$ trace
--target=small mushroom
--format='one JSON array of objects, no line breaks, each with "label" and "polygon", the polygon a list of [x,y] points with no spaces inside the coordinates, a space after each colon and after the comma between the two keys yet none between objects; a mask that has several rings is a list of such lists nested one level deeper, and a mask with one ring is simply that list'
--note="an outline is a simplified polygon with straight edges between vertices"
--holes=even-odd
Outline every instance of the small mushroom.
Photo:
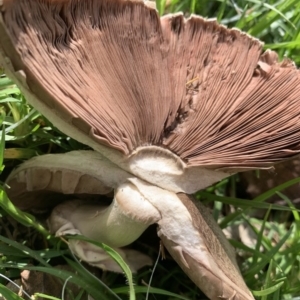
[{"label": "small mushroom", "polygon": [[[207,209],[187,195],[204,188],[238,171],[267,167],[300,153],[299,71],[288,58],[280,62],[273,51],[262,52],[262,43],[237,29],[228,29],[214,21],[195,16],[185,19],[181,13],[160,18],[156,10],[139,1],[109,0],[2,0],[0,19],[0,63],[20,87],[28,101],[64,133],[91,147],[95,151],[81,151],[36,157],[24,163],[11,174],[7,181],[10,200],[23,209],[43,209],[57,204],[49,220],[50,228],[58,234],[80,233],[118,249],[131,243],[151,224],[157,223],[159,236],[170,253],[188,275],[210,299],[253,299],[238,270],[231,247]],[[90,245],[74,242],[71,246],[72,250],[90,263],[101,267],[115,269],[103,254]],[[112,205],[96,207],[92,197],[114,193]],[[123,256],[130,265],[130,252],[123,251]],[[141,263],[135,269],[148,263],[147,258],[141,256]],[[58,205],[62,198],[69,201]]]}]

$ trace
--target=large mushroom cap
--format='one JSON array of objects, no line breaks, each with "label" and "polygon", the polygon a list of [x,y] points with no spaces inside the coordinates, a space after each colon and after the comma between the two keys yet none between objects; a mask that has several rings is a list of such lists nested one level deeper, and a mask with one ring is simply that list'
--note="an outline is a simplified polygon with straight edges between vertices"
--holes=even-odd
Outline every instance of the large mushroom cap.
[{"label": "large mushroom cap", "polygon": [[[191,182],[188,187],[183,185],[193,177],[187,169],[197,169],[197,174],[206,174],[208,168],[230,170],[266,167],[300,152],[299,89],[299,73],[292,62],[285,60],[279,63],[275,53],[270,51],[262,53],[261,42],[235,29],[227,29],[214,21],[195,16],[185,19],[182,14],[168,15],[160,19],[156,11],[137,1],[109,0],[90,0],[86,1],[68,0],[3,0],[0,27],[1,60],[11,76],[18,80],[29,101],[63,131],[78,140],[89,145],[125,169],[153,183],[175,191],[192,192],[205,186],[200,183]],[[144,168],[144,161],[137,161],[136,156],[148,157],[149,151],[148,147],[153,145],[171,152],[178,158],[167,162],[173,168],[177,160],[181,160],[183,168],[177,170],[177,176],[165,169],[163,181],[155,168]],[[214,172],[206,186],[226,176],[223,172]],[[150,151],[159,163],[165,158],[154,148]],[[173,181],[176,176],[178,182],[172,186],[164,181]]]}]

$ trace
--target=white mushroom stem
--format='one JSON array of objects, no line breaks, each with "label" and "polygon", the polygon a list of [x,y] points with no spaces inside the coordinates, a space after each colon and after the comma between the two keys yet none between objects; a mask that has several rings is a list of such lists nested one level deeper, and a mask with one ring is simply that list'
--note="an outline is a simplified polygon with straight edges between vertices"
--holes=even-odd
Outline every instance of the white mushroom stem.
[{"label": "white mushroom stem", "polygon": [[79,233],[84,235],[96,241],[104,243],[112,247],[123,247],[135,241],[144,231],[149,225],[158,222],[160,218],[160,214],[157,209],[144,199],[136,192],[132,192],[129,196],[127,193],[128,190],[122,186],[116,190],[114,199],[111,205],[107,207],[97,204],[86,204],[85,201],[77,200],[69,201],[55,207],[48,221],[50,230],[58,235],[74,234]]},{"label": "white mushroom stem", "polygon": [[[69,201],[55,207],[48,221],[50,230],[58,236],[70,234],[82,234],[89,238],[106,244],[114,248],[119,253],[134,272],[145,265],[151,265],[151,259],[147,256],[139,252],[128,249],[118,249],[121,247],[128,245],[137,239],[150,224],[157,223],[161,217],[157,209],[145,199],[141,195],[137,190],[128,189],[126,185],[121,185],[116,191],[112,204],[109,207],[78,200]],[[72,252],[88,263],[103,269],[118,272],[122,271],[118,265],[113,261],[107,253],[100,248],[86,242],[77,240],[69,240],[69,246]]]}]

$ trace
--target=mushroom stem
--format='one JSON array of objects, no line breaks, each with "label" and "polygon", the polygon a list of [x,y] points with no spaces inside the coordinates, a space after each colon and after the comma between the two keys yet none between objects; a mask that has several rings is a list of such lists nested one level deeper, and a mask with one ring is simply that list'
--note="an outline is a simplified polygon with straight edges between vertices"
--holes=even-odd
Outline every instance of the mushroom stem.
[{"label": "mushroom stem", "polygon": [[159,212],[148,202],[139,199],[140,195],[137,193],[131,193],[131,195],[127,195],[127,191],[123,190],[122,184],[116,191],[113,201],[109,207],[93,203],[87,203],[81,200],[74,200],[65,202],[55,207],[48,221],[51,232],[55,232],[57,236],[69,234],[82,234],[93,240],[106,244],[112,247],[123,247],[135,241],[144,231],[150,225],[157,222],[160,218]]},{"label": "mushroom stem", "polygon": [[[131,243],[137,239],[149,225],[158,222],[160,218],[160,214],[154,206],[143,198],[139,192],[129,189],[124,184],[116,189],[114,200],[109,207],[93,203],[87,203],[81,200],[75,200],[66,202],[55,207],[48,221],[50,230],[59,236],[69,234],[82,234],[91,239],[98,242],[104,243],[114,248],[123,258],[130,267],[133,272],[146,265],[151,265],[151,259],[147,256],[136,251],[128,249],[117,249]],[[100,248],[87,242],[76,240],[71,240],[68,245],[72,251],[83,260],[95,266],[112,271],[118,272],[122,271],[118,265]]]}]

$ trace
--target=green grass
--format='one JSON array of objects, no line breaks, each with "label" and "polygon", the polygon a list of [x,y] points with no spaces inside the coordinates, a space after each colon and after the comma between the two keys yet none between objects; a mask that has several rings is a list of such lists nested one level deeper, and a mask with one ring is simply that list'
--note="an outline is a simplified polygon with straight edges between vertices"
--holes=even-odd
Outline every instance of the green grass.
[{"label": "green grass", "polygon": [[[146,287],[154,270],[146,267],[134,277],[124,264],[126,276],[85,269],[70,253],[62,240],[51,237],[46,229],[31,216],[20,211],[14,207],[1,188],[0,195],[0,235],[0,274],[14,281],[19,275],[19,270],[26,269],[41,271],[58,277],[66,287],[66,294],[73,299],[85,299],[88,293],[95,299],[145,299],[149,291],[148,299],[206,299],[201,293],[172,260],[159,261],[153,275],[151,288]],[[292,180],[259,196],[252,201],[243,201],[235,196],[239,184],[236,175],[196,195],[202,201],[212,204],[213,214],[223,229],[244,224],[253,230],[254,242],[250,247],[237,240],[231,240],[240,258],[241,268],[244,279],[253,292],[257,299],[297,299],[300,295],[300,222],[299,213],[293,205],[293,201],[280,192],[286,187],[300,182],[300,177]],[[194,13],[210,18],[216,18],[224,25],[238,28],[264,41],[266,48],[276,49],[280,58],[287,56],[300,65],[300,2],[296,0],[266,1],[252,0],[227,1],[195,0],[156,0],[157,6],[162,14],[181,11],[187,14]],[[17,86],[4,75],[4,70],[0,71],[0,123],[2,128],[0,150],[0,166],[2,185],[8,173],[20,162],[38,154],[65,152],[76,149],[85,149],[85,146],[65,136],[36,111],[27,105]],[[137,245],[149,254],[155,260],[158,254],[158,240],[154,240],[154,245],[146,245],[142,239]],[[7,279],[0,277],[0,292],[8,299],[21,299],[6,286]],[[276,192],[285,202],[285,206],[271,205],[265,201]],[[61,263],[69,264],[69,270],[57,270],[54,266]],[[72,282],[82,291],[73,295],[69,287]],[[263,218],[250,217],[255,210],[263,210]],[[222,213],[228,205],[235,207],[223,217]],[[53,299],[55,298],[38,294],[36,299]],[[108,249],[118,262],[123,263],[112,250]]]}]

